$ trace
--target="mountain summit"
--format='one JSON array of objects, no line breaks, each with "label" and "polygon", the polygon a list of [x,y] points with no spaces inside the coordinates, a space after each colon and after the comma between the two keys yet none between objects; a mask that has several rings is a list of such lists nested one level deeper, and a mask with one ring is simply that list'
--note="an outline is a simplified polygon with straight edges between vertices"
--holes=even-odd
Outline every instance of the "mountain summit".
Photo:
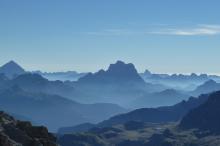
[{"label": "mountain summit", "polygon": [[[90,103],[98,102],[115,103],[120,104],[124,106],[130,102],[130,101],[146,92],[147,89],[152,87],[153,86],[147,84],[139,75],[133,64],[129,63],[127,64],[121,61],[117,61],[116,63],[112,64],[110,64],[107,70],[99,70],[98,72],[94,73],[89,73],[83,77],[82,77],[76,82],[74,87],[82,93],[86,93],[93,97],[85,100],[86,102],[90,101]],[[148,90],[151,91],[153,90]]]},{"label": "mountain summit", "polygon": [[15,62],[14,61],[10,61],[1,67],[0,68],[0,73],[6,74],[4,75],[8,77],[10,78],[13,78],[14,77],[22,74],[25,73],[25,70],[19,65]]},{"label": "mountain summit", "polygon": [[90,83],[108,83],[106,84],[113,83],[129,83],[127,82],[134,83],[138,83],[143,85],[145,83],[144,81],[139,75],[134,65],[130,63],[128,64],[125,63],[121,61],[118,61],[114,64],[110,64],[109,68],[106,71],[102,70],[101,70],[94,74],[90,73],[83,77],[79,79],[79,82]]}]

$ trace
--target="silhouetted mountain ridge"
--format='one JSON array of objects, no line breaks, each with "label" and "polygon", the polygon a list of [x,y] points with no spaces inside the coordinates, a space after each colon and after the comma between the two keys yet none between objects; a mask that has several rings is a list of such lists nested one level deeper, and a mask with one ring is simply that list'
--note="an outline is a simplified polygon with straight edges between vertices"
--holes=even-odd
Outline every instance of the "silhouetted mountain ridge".
[{"label": "silhouetted mountain ridge", "polygon": [[131,106],[138,108],[152,107],[169,106],[173,105],[186,99],[190,96],[185,93],[183,93],[179,91],[172,89],[167,89],[160,92],[157,92],[143,95],[142,97],[138,98],[134,101],[131,102]]},{"label": "silhouetted mountain ridge", "polygon": [[79,79],[79,82],[90,83],[94,83],[92,84],[98,83],[102,83],[115,84],[115,82],[120,83],[128,83],[126,82],[136,83],[144,85],[145,82],[143,80],[138,74],[136,69],[135,68],[133,64],[129,63],[130,64],[125,64],[125,63],[121,61],[118,61],[114,64],[110,64],[109,68],[106,71],[102,70],[101,70],[94,74],[90,73],[87,75]]},{"label": "silhouetted mountain ridge", "polygon": [[[91,122],[98,122],[110,117],[114,115],[125,111],[124,109],[116,105],[112,104],[103,103],[91,104],[81,104],[57,95],[53,95],[42,93],[34,93],[25,91],[21,88],[16,85],[11,87],[0,92],[0,109],[14,114],[23,115],[27,117],[35,122],[48,126],[49,129],[54,131],[58,128],[62,126],[66,126],[75,124],[78,124],[90,121]],[[57,114],[50,114],[55,113]]]},{"label": "silhouetted mountain ridge", "polygon": [[196,108],[190,111],[182,120],[180,124],[180,127],[187,129],[192,128],[198,128],[198,129],[207,131],[212,133],[219,134],[220,134],[220,124],[219,126],[220,120],[219,116],[220,114],[220,91],[216,92],[215,92],[209,95],[209,99],[203,104]]},{"label": "silhouetted mountain ridge", "polygon": [[25,73],[25,70],[19,65],[15,62],[14,61],[10,61],[1,67],[0,68],[0,73],[6,74],[4,75],[10,78],[12,78]]},{"label": "silhouetted mountain ridge", "polygon": [[98,124],[100,126],[109,126],[117,124],[122,124],[128,121],[133,121],[150,122],[155,123],[168,122],[177,121],[181,119],[186,113],[192,109],[197,107],[202,104],[208,99],[208,95],[202,95],[197,98],[191,97],[186,101],[184,99],[183,101],[172,106],[167,106],[155,108],[143,108],[132,111],[128,113],[118,115],[114,116],[109,119]]},{"label": "silhouetted mountain ridge", "polygon": [[218,83],[213,80],[209,80],[203,84],[199,86],[193,91],[192,90],[192,94],[197,95],[208,93],[214,92],[220,90],[220,83]]}]

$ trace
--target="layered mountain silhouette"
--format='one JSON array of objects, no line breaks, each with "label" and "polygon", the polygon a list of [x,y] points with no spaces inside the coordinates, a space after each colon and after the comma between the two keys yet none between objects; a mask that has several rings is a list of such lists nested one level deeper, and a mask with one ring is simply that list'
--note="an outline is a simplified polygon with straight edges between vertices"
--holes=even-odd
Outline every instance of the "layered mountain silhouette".
[{"label": "layered mountain silhouette", "polygon": [[50,81],[44,78],[40,75],[36,74],[28,73],[27,74],[23,74],[17,77],[10,81],[10,85],[17,85],[23,89],[27,91],[34,92],[41,92],[51,94],[56,94],[62,96],[68,97],[76,95],[75,93],[76,93],[73,87],[69,86],[65,84],[61,81]]},{"label": "layered mountain silhouette", "polygon": [[[186,107],[191,107],[191,110],[188,110],[183,118],[180,123],[181,124],[171,122],[167,123],[149,123],[149,120],[145,121],[149,115],[148,113],[144,113],[140,114],[140,110],[134,115],[130,115],[130,119],[123,122],[117,122],[113,124],[95,127],[89,129],[85,132],[75,133],[71,132],[64,134],[58,139],[58,143],[64,146],[68,146],[70,143],[79,144],[95,145],[106,146],[114,145],[121,146],[183,146],[218,146],[220,142],[220,135],[219,116],[220,112],[219,108],[220,104],[220,91],[214,93],[200,96],[199,98],[190,98],[186,103],[186,101],[176,105],[177,108],[182,104],[186,104]],[[181,106],[180,108],[172,109],[172,111],[176,110],[185,109]],[[164,114],[164,117],[170,117],[168,112]],[[161,113],[160,117],[163,116]]]},{"label": "layered mountain silhouette", "polygon": [[131,105],[137,108],[152,107],[168,106],[173,105],[186,99],[190,96],[179,91],[172,89],[166,89],[166,90],[159,92],[157,92],[149,94],[144,95],[144,96],[137,99],[131,103]]},{"label": "layered mountain silhouette", "polygon": [[214,92],[220,90],[220,83],[218,83],[213,80],[210,80],[208,81],[203,84],[199,86],[193,91],[192,92],[191,94],[196,95],[198,95],[208,93]]},{"label": "layered mountain silhouette", "polygon": [[[121,61],[117,61],[115,64],[111,64],[107,70],[106,71],[102,70],[101,70],[96,73],[90,73],[81,78],[76,82],[73,83],[73,86],[77,89],[78,89],[84,93],[88,93],[92,97],[90,100],[105,102],[110,102],[123,104],[125,105],[130,103],[128,102],[135,99],[135,98],[140,96],[147,92],[161,91],[161,90],[165,89],[165,87],[160,85],[156,85],[148,83],[145,82],[139,75],[133,64],[129,63],[130,64],[127,64]],[[89,99],[86,100],[89,101]]]},{"label": "layered mountain silhouette", "polygon": [[36,123],[42,124],[46,126],[51,130],[54,131],[58,128],[65,125],[79,124],[81,123],[90,121],[95,123],[114,115],[125,111],[124,109],[116,105],[112,104],[103,103],[91,104],[81,104],[57,95],[53,95],[42,93],[36,93],[25,91],[20,87],[15,85],[5,90],[0,92],[0,109],[8,112],[27,117]]},{"label": "layered mountain silhouette", "polygon": [[180,90],[188,90],[186,91],[192,90],[196,88],[196,86],[200,85],[209,80],[214,80],[219,82],[220,81],[220,77],[219,76],[203,74],[198,75],[198,74],[193,73],[189,75],[177,74],[171,74],[173,75],[166,74],[162,74],[152,73],[148,70],[147,69],[144,73],[140,73],[141,77],[147,82],[151,83],[155,83],[164,85],[170,88],[172,88]]},{"label": "layered mountain silhouette", "polygon": [[208,100],[209,95],[202,95],[197,98],[193,97],[190,97],[187,101],[183,100],[183,101],[172,106],[167,106],[155,108],[143,108],[134,110],[130,112],[124,114],[120,114],[112,117],[107,120],[104,120],[104,121],[94,125],[95,124],[90,124],[91,125],[87,126],[88,124],[83,124],[71,127],[66,127],[60,128],[59,132],[63,133],[66,132],[70,133],[71,129],[73,131],[71,132],[85,131],[91,129],[91,127],[110,127],[115,125],[124,124],[130,121],[144,122],[149,123],[159,123],[172,122],[176,122],[182,119],[182,117],[186,115],[190,110],[195,108],[204,103]]},{"label": "layered mountain silhouette", "polygon": [[[12,79],[5,80],[4,83],[2,82],[3,85],[2,88],[8,88],[17,85],[24,90],[30,92],[39,93],[43,93],[50,94],[55,95],[53,94],[59,95],[63,97],[65,97],[69,99],[79,99],[82,97],[87,97],[87,95],[82,92],[78,91],[80,90],[75,90],[75,88],[74,87],[69,85],[64,82],[60,81],[50,81],[47,79],[46,79],[40,75],[35,73],[26,73],[21,75],[20,75]],[[0,90],[1,88],[1,82],[0,84]]]},{"label": "layered mountain silhouette", "polygon": [[202,104],[208,99],[208,95],[202,95],[197,98],[193,97],[190,97],[187,101],[183,100],[183,101],[172,106],[167,106],[155,108],[143,108],[139,109],[123,114],[114,116],[107,120],[100,123],[98,124],[101,126],[108,126],[117,124],[121,124],[129,121],[133,121],[150,122],[155,123],[168,122],[177,121],[181,119],[187,112],[196,107],[197,107]]},{"label": "layered mountain silhouette", "polygon": [[25,73],[25,70],[15,62],[14,61],[10,61],[1,67],[0,68],[0,73],[5,74],[5,76],[9,77],[7,78],[12,78]]},{"label": "layered mountain silhouette", "polygon": [[32,73],[34,73],[40,74],[40,75],[49,80],[52,81],[60,80],[61,81],[76,81],[80,78],[86,75],[88,73],[79,73],[75,71],[59,72],[46,72],[36,71]]},{"label": "layered mountain silhouette", "polygon": [[102,83],[111,84],[115,84],[117,83],[122,85],[127,84],[135,85],[135,84],[144,86],[143,85],[146,83],[144,81],[139,75],[133,64],[129,63],[130,64],[125,64],[125,63],[121,61],[118,61],[114,64],[110,64],[110,65],[107,71],[101,70],[98,72],[94,74],[91,74],[91,73],[79,79],[79,83],[96,84],[104,84]]},{"label": "layered mountain silhouette", "polygon": [[207,131],[211,133],[220,134],[220,124],[219,126],[220,120],[220,116],[219,118],[220,112],[220,91],[216,92],[215,92],[209,95],[209,99],[203,104],[196,108],[192,110],[185,116],[184,117],[179,126],[185,129],[197,128],[201,130]]}]

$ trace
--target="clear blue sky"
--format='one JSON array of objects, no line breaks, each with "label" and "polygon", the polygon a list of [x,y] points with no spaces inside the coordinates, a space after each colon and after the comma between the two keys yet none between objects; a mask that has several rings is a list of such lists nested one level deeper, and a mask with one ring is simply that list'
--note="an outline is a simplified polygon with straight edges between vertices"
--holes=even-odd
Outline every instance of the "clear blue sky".
[{"label": "clear blue sky", "polygon": [[178,73],[203,72],[220,74],[220,0],[0,0],[0,65],[10,60],[14,60],[21,64],[26,70],[61,71],[69,70],[86,71],[95,71],[101,68],[106,69],[110,63],[120,60],[134,63],[139,72],[149,69],[155,72]]}]

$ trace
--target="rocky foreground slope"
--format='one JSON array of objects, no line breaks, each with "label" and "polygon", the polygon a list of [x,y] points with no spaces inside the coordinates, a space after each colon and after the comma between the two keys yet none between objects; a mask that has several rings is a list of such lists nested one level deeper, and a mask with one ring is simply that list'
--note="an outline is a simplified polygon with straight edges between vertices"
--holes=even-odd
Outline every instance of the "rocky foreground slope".
[{"label": "rocky foreground slope", "polygon": [[30,122],[25,122],[16,120],[12,117],[5,113],[0,111],[0,146],[57,146],[56,142],[56,138],[50,133],[48,133],[48,131],[46,127],[40,126],[32,126]]}]

